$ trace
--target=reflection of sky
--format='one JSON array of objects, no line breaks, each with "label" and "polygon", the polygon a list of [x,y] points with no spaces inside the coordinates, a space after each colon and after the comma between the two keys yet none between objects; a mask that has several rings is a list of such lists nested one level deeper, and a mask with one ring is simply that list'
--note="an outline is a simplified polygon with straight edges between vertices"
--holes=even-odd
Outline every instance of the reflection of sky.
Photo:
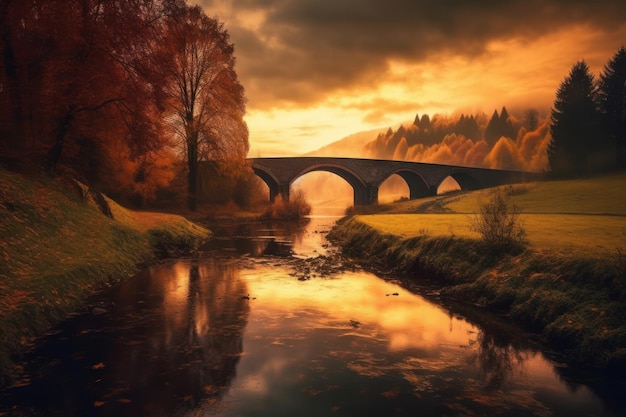
[{"label": "reflection of sky", "polygon": [[293,238],[292,250],[297,256],[313,257],[327,254],[324,248],[327,244],[325,232],[329,231],[339,217],[339,214],[345,212],[345,210],[340,212],[336,210],[330,211],[326,208],[317,207],[313,206],[313,212],[319,212],[309,218],[309,222],[303,232],[290,237]]},{"label": "reflection of sky", "polygon": [[[293,263],[277,258],[266,257],[244,260],[248,267],[219,258],[180,261],[156,266],[115,288],[107,298],[110,311],[101,315],[79,315],[66,323],[61,333],[52,335],[37,353],[32,383],[17,394],[22,402],[42,412],[33,415],[94,415],[111,416],[160,415],[204,415],[237,416],[416,415],[473,415],[610,416],[585,387],[562,383],[552,367],[539,353],[513,347],[506,335],[480,328],[455,314],[451,314],[394,284],[365,273],[347,272],[332,279],[314,278],[302,282],[291,276]],[[148,407],[161,413],[147,412]]]},{"label": "reflection of sky", "polygon": [[314,279],[302,282],[265,263],[259,263],[256,269],[241,271],[241,279],[246,282],[250,293],[250,313],[243,341],[244,351],[233,382],[217,410],[212,403],[204,411],[223,416],[248,415],[388,415],[410,413],[418,408],[428,415],[470,415],[496,412],[503,415],[549,415],[552,407],[570,411],[572,415],[584,415],[588,412],[598,412],[598,403],[586,389],[573,393],[557,378],[550,364],[540,355],[529,351],[518,352],[509,346],[481,346],[479,337],[482,331],[468,322],[393,284],[364,273],[347,273],[336,279]]},{"label": "reflection of sky", "polygon": [[[295,327],[301,331],[310,331],[314,329],[327,327],[343,329],[343,332],[387,341],[389,350],[409,348],[428,348],[440,345],[467,345],[476,328],[464,321],[451,317],[446,313],[423,299],[397,286],[371,276],[360,273],[345,273],[341,279],[318,279],[314,281],[302,282],[289,277],[276,276],[272,270],[258,275],[247,276],[251,295],[257,297],[255,309],[261,309],[266,316],[264,321],[256,324],[265,328],[271,325],[285,326],[284,318],[293,318]],[[359,321],[358,330],[350,325],[350,320]],[[248,331],[256,331],[250,323]]]}]

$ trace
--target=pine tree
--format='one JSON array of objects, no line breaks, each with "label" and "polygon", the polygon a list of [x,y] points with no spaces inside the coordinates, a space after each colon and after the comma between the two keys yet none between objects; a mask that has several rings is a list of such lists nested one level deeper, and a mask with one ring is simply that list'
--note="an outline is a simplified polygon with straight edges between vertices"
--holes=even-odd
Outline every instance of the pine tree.
[{"label": "pine tree", "polygon": [[551,117],[551,130],[552,140],[548,150],[548,155],[552,173],[556,176],[570,176],[589,172],[592,167],[589,158],[598,148],[599,124],[599,113],[597,103],[597,92],[593,76],[584,60],[575,63],[569,74],[559,86]]},{"label": "pine tree", "polygon": [[413,124],[417,127],[419,128],[420,126],[420,118],[419,114],[416,114]]},{"label": "pine tree", "polygon": [[420,120],[420,128],[425,131],[427,131],[431,129],[432,127],[430,118],[428,114],[423,114]]},{"label": "pine tree", "polygon": [[499,129],[499,137],[503,136],[511,139],[515,139],[517,135],[517,132],[515,128],[504,105],[501,111],[498,125]]},{"label": "pine tree", "polygon": [[496,109],[494,112],[486,128],[484,137],[487,143],[491,146],[495,145],[495,144],[500,137],[499,130],[499,126],[500,117]]},{"label": "pine tree", "polygon": [[477,140],[481,139],[480,138],[480,129],[474,117],[475,116],[466,116],[462,114],[458,122],[456,123],[454,131],[456,133],[461,134],[466,138]]},{"label": "pine tree", "polygon": [[626,167],[626,158],[623,154],[626,147],[626,49],[622,46],[614,56],[607,64],[600,75],[599,86],[599,95],[602,114],[608,137],[614,143],[616,152],[616,162],[619,167]]}]

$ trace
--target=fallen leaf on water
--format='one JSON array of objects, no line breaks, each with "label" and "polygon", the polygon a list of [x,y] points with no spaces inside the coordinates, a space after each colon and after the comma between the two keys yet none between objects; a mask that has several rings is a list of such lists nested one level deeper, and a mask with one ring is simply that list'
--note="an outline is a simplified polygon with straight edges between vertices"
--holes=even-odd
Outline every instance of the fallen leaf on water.
[{"label": "fallen leaf on water", "polygon": [[218,390],[216,386],[212,385],[205,385],[203,388],[203,390],[207,393],[213,393],[217,391]]},{"label": "fallen leaf on water", "polygon": [[92,369],[102,369],[106,367],[106,365],[102,362],[99,363],[92,366]]},{"label": "fallen leaf on water", "polygon": [[31,380],[28,378],[24,378],[22,379],[17,381],[10,387],[17,388],[24,387],[29,385],[31,384]]},{"label": "fallen leaf on water", "polygon": [[398,388],[396,387],[397,388],[392,388],[391,390],[383,392],[380,394],[384,397],[390,399],[398,397],[398,396],[400,392]]}]

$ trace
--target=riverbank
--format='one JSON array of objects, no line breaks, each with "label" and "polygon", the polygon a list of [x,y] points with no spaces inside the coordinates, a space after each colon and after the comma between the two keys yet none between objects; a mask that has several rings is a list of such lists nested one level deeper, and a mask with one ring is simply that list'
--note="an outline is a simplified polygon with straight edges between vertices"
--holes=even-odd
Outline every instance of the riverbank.
[{"label": "riverbank", "polygon": [[69,314],[83,307],[87,298],[101,288],[129,277],[142,265],[163,257],[176,256],[192,250],[211,235],[209,231],[177,215],[127,210],[106,197],[93,192],[81,184],[70,180],[45,176],[29,177],[0,168],[0,385],[8,382],[14,369],[16,357],[28,347],[33,340]]},{"label": "riverbank", "polygon": [[341,221],[328,237],[341,246],[344,252],[369,267],[414,277],[422,273],[437,277],[443,296],[481,306],[507,317],[539,335],[560,356],[569,362],[605,370],[618,375],[626,371],[626,271],[626,204],[617,190],[626,185],[626,175],[621,174],[592,179],[541,183],[524,186],[512,193],[513,201],[524,210],[522,218],[528,235],[527,246],[507,250],[497,250],[479,240],[479,236],[469,229],[469,218],[486,191],[437,197],[379,208],[380,214],[354,215]]}]

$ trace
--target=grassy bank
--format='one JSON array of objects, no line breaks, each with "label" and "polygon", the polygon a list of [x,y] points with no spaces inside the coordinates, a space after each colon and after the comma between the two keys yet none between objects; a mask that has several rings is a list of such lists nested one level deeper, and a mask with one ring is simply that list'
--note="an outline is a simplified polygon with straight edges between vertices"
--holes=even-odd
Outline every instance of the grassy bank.
[{"label": "grassy bank", "polygon": [[508,250],[498,250],[482,242],[469,226],[469,218],[486,196],[486,191],[444,196],[396,204],[381,208],[382,214],[356,215],[340,223],[331,233],[330,238],[338,242],[348,254],[378,268],[406,272],[416,277],[415,271],[426,271],[439,277],[443,295],[486,307],[509,317],[540,335],[570,361],[602,367],[615,372],[626,371],[626,201],[622,196],[626,181],[626,173],[590,179],[539,183],[512,189],[512,201],[524,210],[522,217],[529,241],[524,247]]},{"label": "grassy bank", "polygon": [[156,213],[130,211],[107,199],[113,218],[105,216],[92,197],[72,182],[43,176],[33,179],[0,168],[0,383],[8,381],[13,365],[12,356],[20,353],[32,340],[71,312],[83,306],[87,297],[106,284],[124,279],[134,272],[139,264],[152,260],[159,256],[173,255],[192,248],[208,236],[209,232],[179,216]]}]

